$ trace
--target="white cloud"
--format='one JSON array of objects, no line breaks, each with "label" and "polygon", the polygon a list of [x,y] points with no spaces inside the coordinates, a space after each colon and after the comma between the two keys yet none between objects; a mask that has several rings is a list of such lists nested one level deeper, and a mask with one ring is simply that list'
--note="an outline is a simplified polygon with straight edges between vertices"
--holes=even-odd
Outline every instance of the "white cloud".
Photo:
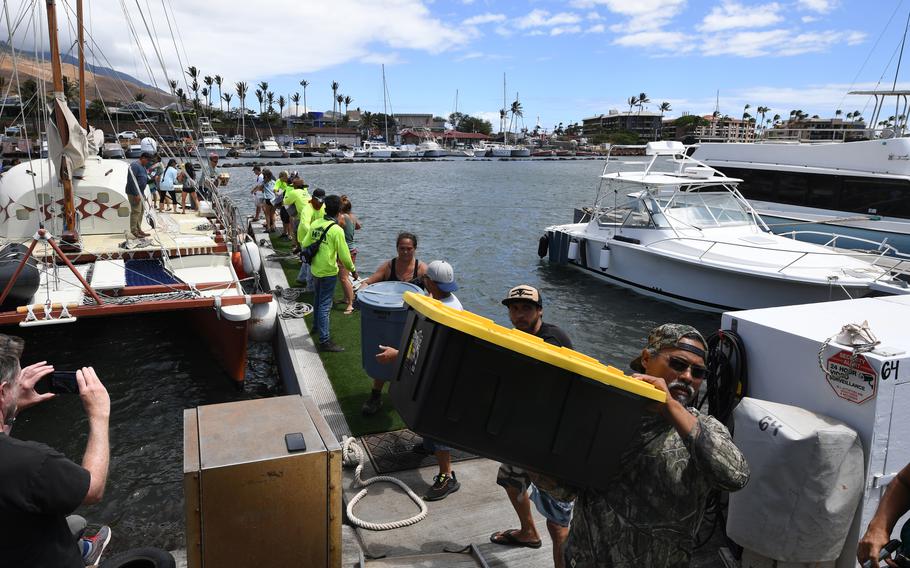
[{"label": "white cloud", "polygon": [[798,6],[802,9],[813,11],[820,13],[829,13],[836,5],[838,0],[797,0]]},{"label": "white cloud", "polygon": [[602,24],[598,24],[591,26],[585,30],[585,33],[603,33],[605,30],[605,26]]},{"label": "white cloud", "polygon": [[804,16],[802,17],[801,18],[801,22],[806,23],[812,23],[819,20],[817,19],[820,19],[814,16]]},{"label": "white cloud", "polygon": [[556,36],[566,34],[577,34],[582,32],[582,27],[578,25],[573,25],[571,26],[561,26],[553,27],[550,31],[550,36]]},{"label": "white cloud", "polygon": [[585,17],[589,20],[594,20],[592,21],[602,20],[603,18],[599,13],[595,11],[590,11]]},{"label": "white cloud", "polygon": [[[302,74],[372,57],[389,57],[381,54],[404,50],[421,51],[436,54],[463,47],[475,38],[472,30],[448,24],[433,16],[423,0],[397,0],[393,2],[377,2],[373,0],[309,0],[305,2],[285,3],[281,15],[282,21],[306,21],[307,57],[302,57],[295,50],[277,49],[269,52],[267,66],[262,63],[262,36],[252,31],[248,1],[242,0],[221,0],[218,5],[217,38],[230,38],[230,47],[199,30],[211,29],[212,3],[206,0],[184,0],[167,5],[174,7],[169,20],[176,22],[182,58],[185,51],[188,61],[178,59],[167,25],[157,26],[153,34],[172,77],[183,79],[180,66],[195,65],[205,74],[221,74],[231,86],[237,80],[255,80],[265,75]],[[148,72],[138,66],[141,58],[136,39],[131,36],[119,2],[112,0],[94,0],[89,10],[93,38],[114,67],[135,75],[138,79],[149,82]],[[138,41],[152,66],[159,85],[166,83],[151,46],[151,41],[135,8],[127,7],[130,17],[141,35]],[[152,3],[144,15],[148,21],[161,23],[168,21],[159,3]],[[60,14],[61,30],[66,26],[67,16]],[[65,45],[68,35],[64,32],[60,38]],[[96,60],[92,63],[107,65],[107,61]]]},{"label": "white cloud", "polygon": [[684,53],[694,50],[694,43],[692,37],[684,33],[658,30],[652,31],[643,31],[619,37],[613,43],[621,46],[643,48],[646,50],[657,52],[669,52]]},{"label": "white cloud", "polygon": [[759,28],[775,24],[783,19],[780,14],[781,6],[776,2],[763,5],[747,6],[731,1],[725,1],[722,5],[714,7],[710,13],[704,17],[698,29],[705,32],[713,32],[739,28]]},{"label": "white cloud", "polygon": [[493,61],[509,59],[509,56],[488,53],[477,51],[473,51],[455,58],[454,61],[459,62],[474,60],[486,60]]},{"label": "white cloud", "polygon": [[802,32],[785,29],[776,29],[757,32],[742,32],[708,35],[703,38],[702,49],[703,54],[708,56],[729,55],[744,57],[755,57],[768,55],[777,56],[792,56],[810,53],[822,53],[839,44],[855,45],[864,41],[866,36],[863,32],[828,30],[824,31]]},{"label": "white cloud", "polygon": [[502,22],[506,20],[506,16],[502,14],[485,13],[471,17],[463,21],[463,25],[471,26],[498,22]]},{"label": "white cloud", "polygon": [[598,7],[603,7],[616,14],[627,17],[628,21],[611,27],[612,31],[627,33],[635,33],[648,30],[656,30],[666,25],[682,11],[686,4],[686,0],[572,0],[571,5],[584,9]]},{"label": "white cloud", "polygon": [[514,21],[514,26],[521,30],[537,27],[551,27],[575,24],[581,21],[581,17],[573,13],[563,12],[551,15],[548,11],[540,9],[534,9],[528,14]]}]

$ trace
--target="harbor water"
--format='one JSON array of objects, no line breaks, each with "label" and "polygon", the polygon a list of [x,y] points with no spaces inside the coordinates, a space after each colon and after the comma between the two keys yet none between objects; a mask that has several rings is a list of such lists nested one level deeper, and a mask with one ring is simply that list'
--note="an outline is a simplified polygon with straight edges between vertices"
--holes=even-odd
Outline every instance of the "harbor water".
[{"label": "harbor water", "polygon": [[[663,322],[683,322],[709,333],[718,327],[721,318],[637,295],[567,267],[551,266],[536,256],[538,240],[547,225],[571,222],[573,208],[592,204],[603,162],[599,160],[507,161],[442,160],[431,162],[315,164],[289,160],[272,170],[298,170],[311,187],[349,196],[364,228],[356,234],[359,272],[365,277],[395,253],[395,238],[401,230],[418,234],[418,257],[425,262],[441,258],[453,264],[459,289],[456,293],[466,308],[506,326],[510,323],[500,300],[512,286],[525,282],[541,289],[544,303],[544,319],[565,329],[579,351],[624,369],[644,344],[649,329]],[[92,364],[112,394],[111,465],[106,495],[102,503],[79,511],[91,521],[110,524],[114,532],[111,552],[139,546],[155,546],[171,550],[185,546],[182,477],[182,413],[185,408],[279,393],[269,350],[254,345],[246,387],[239,393],[178,314],[97,320],[84,320],[52,331],[51,340],[27,343],[25,362],[46,359],[62,370]],[[78,397],[61,397],[23,413],[13,429],[16,437],[42,441],[80,462],[85,445],[87,425]],[[225,192],[235,198],[242,211],[251,213],[253,176],[250,167],[223,168],[232,176]]]}]

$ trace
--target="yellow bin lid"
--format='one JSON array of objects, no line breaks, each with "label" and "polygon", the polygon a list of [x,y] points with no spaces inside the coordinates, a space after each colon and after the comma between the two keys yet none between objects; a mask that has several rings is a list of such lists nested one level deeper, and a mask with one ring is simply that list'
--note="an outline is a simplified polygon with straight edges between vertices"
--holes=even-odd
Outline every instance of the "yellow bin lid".
[{"label": "yellow bin lid", "polygon": [[456,310],[430,297],[406,291],[403,296],[406,303],[424,316],[438,323],[480,339],[627,392],[659,402],[666,403],[666,394],[659,389],[645,382],[628,376],[615,367],[604,365],[597,360],[574,350],[546,343],[543,339],[518,330],[505,328],[488,319],[467,311]]}]

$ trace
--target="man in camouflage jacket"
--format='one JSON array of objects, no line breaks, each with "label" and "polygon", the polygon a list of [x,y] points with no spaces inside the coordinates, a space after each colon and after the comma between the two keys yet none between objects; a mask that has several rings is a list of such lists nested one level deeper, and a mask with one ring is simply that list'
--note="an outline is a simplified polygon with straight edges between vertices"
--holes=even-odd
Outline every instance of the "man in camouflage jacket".
[{"label": "man in camouflage jacket", "polygon": [[[691,407],[704,376],[706,342],[695,328],[679,324],[664,324],[651,331],[648,345],[630,366],[638,372],[635,376],[667,392],[667,403],[655,403],[651,409],[656,415],[644,417],[637,436],[620,460],[623,465],[613,477],[609,489],[603,491],[587,489],[578,494],[565,553],[566,565],[575,568],[653,568],[689,566],[698,527],[703,517],[709,493],[714,490],[736,491],[744,487],[749,478],[748,465],[723,424]],[[559,498],[570,499],[573,492],[563,487],[552,487],[541,481],[548,490]]]}]

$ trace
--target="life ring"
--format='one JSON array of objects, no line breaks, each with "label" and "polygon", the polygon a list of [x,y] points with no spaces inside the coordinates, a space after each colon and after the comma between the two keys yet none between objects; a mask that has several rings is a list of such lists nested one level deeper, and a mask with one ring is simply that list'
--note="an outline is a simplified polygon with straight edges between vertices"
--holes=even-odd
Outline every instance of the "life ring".
[{"label": "life ring", "polygon": [[100,564],[100,568],[176,568],[176,562],[173,556],[168,552],[161,549],[150,547],[144,547],[131,550],[118,554],[105,560]]},{"label": "life ring", "polygon": [[547,255],[549,244],[549,235],[545,234],[539,238],[538,255],[541,259]]}]

